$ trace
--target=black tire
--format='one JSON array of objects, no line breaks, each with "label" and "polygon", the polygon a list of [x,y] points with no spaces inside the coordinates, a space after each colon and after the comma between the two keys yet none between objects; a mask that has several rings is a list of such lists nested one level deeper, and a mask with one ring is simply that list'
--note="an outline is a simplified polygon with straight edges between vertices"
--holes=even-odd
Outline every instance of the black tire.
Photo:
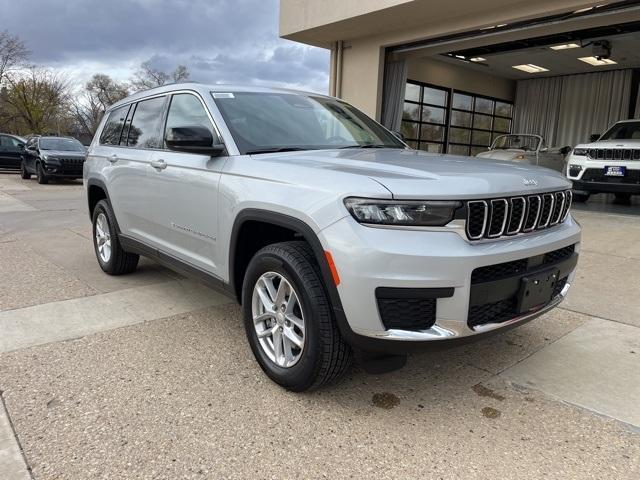
[{"label": "black tire", "polygon": [[44,170],[41,163],[39,161],[36,166],[37,183],[42,184],[46,184],[50,181]]},{"label": "black tire", "polygon": [[31,178],[31,174],[27,171],[24,161],[25,160],[22,160],[20,166],[20,175],[22,179],[27,180]]},{"label": "black tire", "polygon": [[[298,392],[317,388],[337,380],[345,373],[351,363],[353,355],[351,348],[343,339],[336,324],[320,271],[311,247],[304,241],[292,241],[270,245],[257,252],[250,262],[244,278],[242,294],[242,304],[246,333],[253,353],[263,371],[275,382],[289,390]],[[261,276],[267,272],[275,272],[283,276],[292,286],[297,293],[305,324],[304,347],[297,363],[289,368],[280,367],[268,357],[259,342],[253,322],[252,309],[252,300],[254,287]]]},{"label": "black tire", "polygon": [[[123,249],[119,241],[117,233],[115,216],[107,200],[100,200],[94,209],[92,217],[94,250],[99,264],[103,271],[110,275],[120,275],[133,272],[137,267],[139,259],[139,255],[127,252]],[[106,262],[100,255],[96,235],[96,228],[97,220],[101,213],[105,215],[111,243],[111,252],[109,257]]]},{"label": "black tire", "polygon": [[579,193],[573,192],[573,195],[572,200],[575,202],[582,203],[587,202],[588,198],[589,200],[590,194],[588,193]]},{"label": "black tire", "polygon": [[629,203],[631,199],[631,194],[625,193],[616,193],[615,196],[615,202],[618,203]]}]

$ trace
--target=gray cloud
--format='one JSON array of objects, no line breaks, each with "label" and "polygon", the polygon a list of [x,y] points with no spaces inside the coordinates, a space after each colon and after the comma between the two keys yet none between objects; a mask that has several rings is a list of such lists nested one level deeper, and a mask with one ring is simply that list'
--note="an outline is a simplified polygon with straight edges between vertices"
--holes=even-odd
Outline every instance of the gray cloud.
[{"label": "gray cloud", "polygon": [[194,80],[205,82],[278,84],[326,92],[328,81],[328,51],[304,46],[278,38],[278,0],[113,0],[0,0],[0,30],[7,29],[24,39],[33,53],[32,59],[35,63],[71,70],[86,78],[97,69],[121,78],[130,74],[140,62],[150,59],[154,66],[169,70],[180,64],[187,64]]}]

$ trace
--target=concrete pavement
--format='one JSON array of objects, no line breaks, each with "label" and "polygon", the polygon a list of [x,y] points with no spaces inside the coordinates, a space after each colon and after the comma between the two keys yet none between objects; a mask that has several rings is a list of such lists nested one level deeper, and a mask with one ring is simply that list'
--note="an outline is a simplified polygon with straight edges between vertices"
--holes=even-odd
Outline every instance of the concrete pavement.
[{"label": "concrete pavement", "polygon": [[103,275],[94,257],[79,183],[41,185],[5,174],[0,177],[0,263],[0,366],[0,390],[17,437],[3,426],[0,408],[0,478],[25,478],[26,467],[35,479],[138,478],[564,478],[638,478],[640,474],[640,409],[637,382],[640,363],[640,324],[637,313],[639,246],[638,205],[615,205],[615,215],[605,213],[608,204],[592,202],[575,213],[585,230],[579,277],[564,307],[520,328],[458,349],[411,357],[405,370],[382,376],[367,375],[356,365],[342,383],[314,393],[291,394],[270,383],[256,364],[245,340],[238,307],[219,295],[146,260],[133,275],[116,278]]}]

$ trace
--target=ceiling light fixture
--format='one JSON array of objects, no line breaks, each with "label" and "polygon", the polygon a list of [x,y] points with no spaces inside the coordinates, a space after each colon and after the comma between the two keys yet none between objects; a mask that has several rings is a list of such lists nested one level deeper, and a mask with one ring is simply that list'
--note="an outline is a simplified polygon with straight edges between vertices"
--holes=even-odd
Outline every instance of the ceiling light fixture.
[{"label": "ceiling light fixture", "polygon": [[593,66],[615,65],[617,62],[613,60],[606,58],[599,59],[593,56],[589,56],[591,57],[581,57],[577,59],[581,61],[589,64]]},{"label": "ceiling light fixture", "polygon": [[529,73],[538,73],[545,72],[549,71],[549,69],[532,64],[522,64],[524,65],[520,65],[512,66],[512,68],[520,70]]},{"label": "ceiling light fixture", "polygon": [[568,44],[557,45],[549,47],[551,49],[556,51],[577,48],[578,48],[582,47],[578,44],[574,43],[570,43]]},{"label": "ceiling light fixture", "polygon": [[482,62],[486,61],[486,59],[482,57],[473,57],[469,59],[472,62]]}]

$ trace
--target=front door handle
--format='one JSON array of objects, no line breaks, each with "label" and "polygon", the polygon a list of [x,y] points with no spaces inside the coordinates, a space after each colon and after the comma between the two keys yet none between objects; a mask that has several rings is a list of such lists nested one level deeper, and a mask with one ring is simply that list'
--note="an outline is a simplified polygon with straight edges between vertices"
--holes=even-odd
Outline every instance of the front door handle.
[{"label": "front door handle", "polygon": [[118,156],[116,154],[112,154],[109,158],[108,156],[108,161],[112,164],[116,163],[118,160]]},{"label": "front door handle", "polygon": [[162,170],[166,168],[167,167],[167,163],[163,160],[159,159],[161,160],[153,160],[150,162],[151,166],[159,170]]}]

